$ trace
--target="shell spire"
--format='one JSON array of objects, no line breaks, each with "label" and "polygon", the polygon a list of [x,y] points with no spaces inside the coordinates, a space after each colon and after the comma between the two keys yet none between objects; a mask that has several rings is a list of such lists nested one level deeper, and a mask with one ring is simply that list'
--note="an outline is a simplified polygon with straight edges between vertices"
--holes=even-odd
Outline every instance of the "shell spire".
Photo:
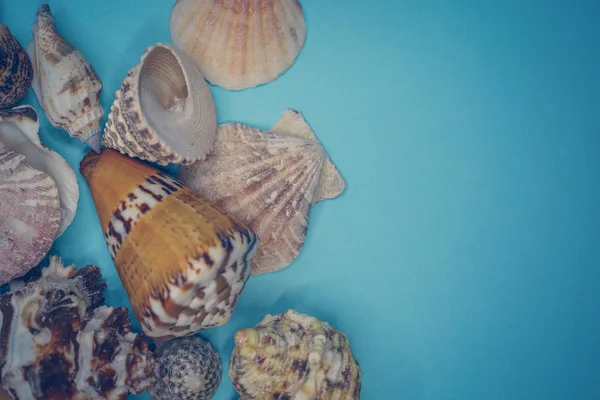
[{"label": "shell spire", "polygon": [[53,126],[67,131],[69,135],[78,139],[98,153],[100,149],[100,121],[104,113],[99,100],[102,84],[94,69],[83,55],[57,31],[54,18],[47,4],[43,4],[38,7],[33,32],[34,37],[27,50],[33,63],[34,70],[33,89],[39,102]]},{"label": "shell spire", "polygon": [[250,263],[255,254],[258,241],[256,233],[235,218],[223,212],[168,175],[146,164],[123,155],[113,149],[103,148],[100,154],[89,152],[81,162],[80,171],[88,182],[108,247],[133,309],[145,333],[156,340],[162,341],[178,336],[187,336],[200,330],[225,324],[230,318],[237,301],[251,273]]}]

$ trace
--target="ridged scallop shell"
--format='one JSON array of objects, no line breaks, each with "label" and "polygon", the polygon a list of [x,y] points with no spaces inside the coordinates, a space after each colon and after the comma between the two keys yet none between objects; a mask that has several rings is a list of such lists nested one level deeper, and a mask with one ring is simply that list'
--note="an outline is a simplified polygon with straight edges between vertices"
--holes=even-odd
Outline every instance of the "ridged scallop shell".
[{"label": "ridged scallop shell", "polygon": [[157,169],[105,147],[99,155],[91,152],[84,157],[80,169],[89,184],[109,250],[135,313],[145,333],[156,340],[164,340],[177,336],[185,336],[206,328],[222,325],[227,322],[251,272],[250,263],[255,253],[258,239],[255,233],[233,217],[228,216],[175,180]]},{"label": "ridged scallop shell", "polygon": [[254,275],[277,271],[291,264],[302,249],[308,227],[309,211],[312,204],[327,197],[335,197],[343,191],[344,181],[329,160],[326,153],[300,114],[292,110],[286,110],[277,125],[287,133],[267,132],[238,123],[220,124],[214,150],[205,161],[180,169],[180,180],[191,189],[224,210],[236,216],[259,235],[261,242],[251,266]]},{"label": "ridged scallop shell", "polygon": [[0,286],[12,279],[23,275],[38,264],[51,248],[60,224],[60,216],[58,190],[52,178],[45,173],[37,170],[28,165],[24,156],[17,153],[0,148]]},{"label": "ridged scallop shell", "polygon": [[317,400],[356,400],[360,399],[361,383],[361,369],[351,350],[347,337],[327,323],[308,315],[289,310],[277,316],[267,315],[256,327],[238,331],[235,336],[235,347],[230,358],[229,375],[242,400],[260,399]]},{"label": "ridged scallop shell", "polygon": [[126,154],[163,165],[170,163],[189,164],[204,159],[212,149],[216,137],[217,121],[214,102],[210,90],[197,66],[186,54],[167,44],[160,43],[147,49],[138,65],[130,70],[117,93],[103,134],[103,144]]},{"label": "ridged scallop shell", "polygon": [[59,128],[68,132],[70,136],[78,139],[94,150],[99,152],[100,142],[100,121],[104,113],[99,100],[102,84],[93,68],[83,54],[78,50],[57,31],[49,6],[44,4],[39,6],[37,11],[36,22],[33,28],[34,37],[27,49],[33,63],[34,69],[33,89],[40,104],[49,120],[55,128]]},{"label": "ridged scallop shell", "polygon": [[229,90],[239,90],[254,87],[274,80],[293,65],[305,42],[306,36],[306,27],[302,8],[298,0],[178,0],[172,10],[169,24],[173,43],[192,56],[209,82]]},{"label": "ridged scallop shell", "polygon": [[0,109],[14,106],[23,98],[31,86],[33,77],[33,69],[31,61],[29,57],[19,42],[11,33],[7,25],[0,23]]},{"label": "ridged scallop shell", "polygon": [[219,355],[215,350],[212,345],[198,336],[190,336],[170,340],[156,350],[157,359],[162,367],[161,376],[154,385],[147,390],[154,399],[166,400],[208,400],[215,394],[221,382],[222,370],[222,365]]},{"label": "ridged scallop shell", "polygon": [[102,293],[105,288],[99,268],[91,265],[76,270],[73,265],[64,267],[60,258],[52,256],[48,267],[36,271],[39,275],[28,282],[11,282],[11,291],[0,297],[0,368],[1,386],[12,394],[8,399],[34,400],[125,400],[129,393],[140,393],[154,383],[157,377],[158,368],[153,354],[148,351],[148,344],[144,335],[132,333],[127,309],[102,306]]},{"label": "ridged scallop shell", "polygon": [[79,189],[77,179],[73,170],[65,160],[57,153],[48,148],[41,142],[38,134],[39,128],[38,114],[33,107],[26,105],[7,110],[0,110],[0,141],[7,150],[14,151],[25,156],[28,164],[38,170],[45,172],[53,179],[57,186],[59,195],[61,219],[56,238],[60,237],[73,221],[77,208],[79,196]]}]

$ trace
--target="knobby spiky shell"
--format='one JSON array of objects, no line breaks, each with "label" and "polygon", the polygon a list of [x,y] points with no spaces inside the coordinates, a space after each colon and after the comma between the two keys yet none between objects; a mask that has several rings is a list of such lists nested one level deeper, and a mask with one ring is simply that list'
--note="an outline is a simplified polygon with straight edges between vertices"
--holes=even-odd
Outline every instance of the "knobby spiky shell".
[{"label": "knobby spiky shell", "polygon": [[360,399],[361,381],[361,369],[351,350],[347,337],[327,323],[307,315],[290,310],[282,314],[274,316],[268,315],[254,328],[239,330],[235,336],[235,347],[230,359],[229,375],[242,400],[264,399],[283,400],[356,400]]},{"label": "knobby spiky shell", "polygon": [[0,23],[0,109],[14,106],[23,98],[31,86],[33,75],[33,69],[31,61],[29,57],[19,42],[11,33],[7,25]]},{"label": "knobby spiky shell", "polygon": [[185,336],[203,329],[221,325],[227,322],[251,272],[250,263],[255,253],[258,239],[256,234],[236,219],[225,214],[166,174],[141,162],[125,156],[111,149],[103,149],[99,155],[91,152],[84,157],[80,169],[90,187],[108,247],[136,315],[147,335],[160,341],[176,336]]},{"label": "knobby spiky shell", "polygon": [[211,150],[216,137],[217,123],[215,108],[210,90],[197,66],[186,54],[167,44],[160,43],[147,49],[138,65],[130,70],[117,93],[104,131],[103,140],[104,146],[113,148],[124,154],[165,165],[169,163],[188,164],[204,159]]},{"label": "knobby spiky shell", "polygon": [[222,371],[222,365],[219,355],[209,343],[198,336],[191,336],[187,337],[172,339],[157,349],[156,354],[158,360],[161,365],[161,378],[148,390],[153,398],[163,400],[208,400],[215,394],[221,381]]},{"label": "knobby spiky shell", "polygon": [[[302,249],[308,227],[308,221],[311,204],[326,197],[335,197],[343,191],[343,180],[329,159],[325,151],[299,113],[288,109],[277,124],[288,133],[268,132],[237,123],[220,124],[214,150],[205,161],[180,169],[180,178],[183,183],[200,195],[224,210],[238,217],[259,235],[261,242],[252,264],[253,275],[277,271],[291,264]],[[327,165],[328,176],[323,175]],[[321,197],[316,197],[317,192]]]},{"label": "knobby spiky shell", "polygon": [[0,148],[0,285],[4,284],[13,278],[21,276],[39,263],[51,248],[60,224],[60,215],[58,190],[52,178],[45,173],[37,170],[28,165],[24,156],[17,153]]},{"label": "knobby spiky shell", "polygon": [[53,179],[57,186],[60,204],[60,211],[61,215],[60,224],[56,237],[60,237],[73,221],[77,208],[79,196],[79,189],[76,176],[73,170],[61,156],[41,143],[38,133],[39,129],[38,115],[33,107],[26,105],[7,110],[0,110],[0,141],[7,150],[14,151],[25,156],[28,164],[38,170],[46,173]]},{"label": "knobby spiky shell", "polygon": [[94,150],[99,152],[100,142],[100,121],[103,115],[103,110],[100,104],[100,93],[102,89],[102,84],[93,68],[84,56],[56,30],[55,22],[48,5],[44,4],[38,7],[35,23],[33,29],[34,37],[27,49],[33,63],[34,71],[33,87],[35,94],[47,117],[54,127],[67,131],[69,135],[80,140]]},{"label": "knobby spiky shell", "polygon": [[100,282],[101,274],[97,266],[89,266],[76,270],[74,266],[64,267],[59,257],[51,257],[49,266],[41,271],[41,276],[27,283],[13,283],[10,292],[0,296],[0,366],[1,386],[17,400],[125,400],[129,393],[141,393],[156,380],[158,367],[145,339],[142,335],[132,333],[127,308],[121,307],[116,309],[100,305],[103,301],[102,292],[106,285]]},{"label": "knobby spiky shell", "polygon": [[274,80],[292,66],[304,45],[306,37],[306,27],[302,8],[298,0],[178,0],[172,10],[169,24],[173,43],[193,57],[210,83],[232,90],[237,90],[254,87]]}]

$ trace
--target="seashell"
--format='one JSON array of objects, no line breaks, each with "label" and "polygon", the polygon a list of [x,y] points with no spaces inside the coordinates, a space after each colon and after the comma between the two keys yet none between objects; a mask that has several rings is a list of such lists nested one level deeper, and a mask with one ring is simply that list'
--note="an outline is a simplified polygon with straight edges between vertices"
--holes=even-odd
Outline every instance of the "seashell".
[{"label": "seashell", "polygon": [[0,297],[0,363],[1,387],[18,400],[88,400],[125,400],[129,393],[141,393],[154,383],[158,375],[158,366],[152,353],[148,351],[148,344],[143,336],[132,332],[127,309],[102,306],[102,292],[107,285],[99,282],[102,277],[98,267],[90,265],[76,271],[75,266],[64,267],[60,258],[52,256],[48,267],[41,270],[38,278],[26,284],[11,285],[11,291]]},{"label": "seashell", "polygon": [[230,358],[229,375],[242,400],[259,399],[322,400],[336,399],[341,400],[356,400],[360,398],[362,372],[359,364],[353,354],[346,336],[328,324],[311,316],[290,310],[277,316],[268,315],[254,328],[239,330],[235,336],[235,346]]},{"label": "seashell", "polygon": [[301,251],[308,227],[308,220],[311,204],[326,197],[333,197],[343,191],[344,181],[328,158],[327,154],[299,113],[288,109],[275,126],[293,135],[276,132],[266,132],[238,123],[220,124],[214,150],[204,162],[181,168],[179,178],[186,186],[227,212],[239,218],[259,235],[261,242],[252,264],[252,274],[257,275],[277,271],[289,265]]},{"label": "seashell", "polygon": [[33,77],[33,69],[31,61],[29,57],[19,42],[11,33],[7,25],[0,23],[0,109],[14,106],[23,98],[31,86]]},{"label": "seashell", "polygon": [[191,58],[181,51],[167,44],[160,43],[147,49],[136,67],[130,70],[117,93],[103,134],[103,144],[126,154],[163,165],[171,163],[188,164],[204,159],[211,150],[216,137],[217,121],[214,102],[209,88],[200,71]]},{"label": "seashell", "polygon": [[135,313],[146,335],[160,341],[179,336],[185,336],[206,328],[223,325],[227,322],[250,274],[250,262],[255,253],[258,240],[256,234],[236,219],[225,214],[161,171],[110,149],[103,149],[99,155],[90,151],[84,158],[79,169],[89,184],[109,250]]},{"label": "seashell", "polygon": [[33,63],[34,70],[33,89],[40,104],[53,126],[67,131],[69,135],[80,140],[95,151],[99,151],[100,145],[100,121],[104,113],[99,100],[102,84],[93,68],[82,54],[56,30],[55,22],[48,5],[44,4],[39,6],[37,11],[36,22],[33,28],[34,38],[26,49]]},{"label": "seashell", "polygon": [[153,398],[163,400],[208,400],[215,394],[221,382],[222,364],[219,355],[209,343],[198,336],[190,336],[171,340],[157,349],[156,355],[166,377],[158,380],[148,391]]},{"label": "seashell", "polygon": [[192,56],[209,82],[227,89],[236,90],[249,88],[273,81],[293,65],[304,44],[306,37],[306,27],[302,8],[298,0],[269,0],[257,1],[234,0],[228,1],[196,0],[178,0],[172,10],[169,23],[172,41],[178,48],[182,49]]},{"label": "seashell", "polygon": [[73,170],[65,160],[57,153],[42,144],[38,135],[39,125],[38,115],[33,107],[26,105],[7,110],[0,110],[0,143],[8,150],[14,151],[25,156],[27,163],[37,170],[45,172],[52,178],[57,186],[60,204],[60,225],[56,237],[60,237],[73,221],[77,208],[79,196],[79,189],[76,176]]},{"label": "seashell", "polygon": [[26,161],[25,156],[0,148],[0,286],[14,278],[23,275],[40,262],[50,249],[54,241],[60,222],[60,216],[58,190],[55,183],[50,176],[29,166]]}]

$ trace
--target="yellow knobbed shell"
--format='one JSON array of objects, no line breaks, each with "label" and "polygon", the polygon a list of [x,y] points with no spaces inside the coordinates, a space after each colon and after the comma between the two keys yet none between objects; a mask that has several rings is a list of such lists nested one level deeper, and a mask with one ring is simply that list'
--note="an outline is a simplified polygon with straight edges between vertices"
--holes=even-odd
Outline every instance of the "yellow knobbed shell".
[{"label": "yellow knobbed shell", "polygon": [[353,354],[346,336],[325,322],[311,316],[290,310],[277,316],[267,315],[256,327],[238,331],[235,336],[235,347],[230,359],[229,375],[242,400],[260,399],[297,400],[356,400],[360,399],[361,383],[361,368]]},{"label": "yellow knobbed shell", "polygon": [[206,328],[222,325],[227,322],[251,272],[249,264],[255,254],[258,241],[257,235],[235,218],[227,215],[163,172],[111,149],[103,149],[100,154],[88,153],[81,162],[80,170],[89,184],[108,247],[133,309],[146,335],[159,341],[178,336],[185,336]]}]

